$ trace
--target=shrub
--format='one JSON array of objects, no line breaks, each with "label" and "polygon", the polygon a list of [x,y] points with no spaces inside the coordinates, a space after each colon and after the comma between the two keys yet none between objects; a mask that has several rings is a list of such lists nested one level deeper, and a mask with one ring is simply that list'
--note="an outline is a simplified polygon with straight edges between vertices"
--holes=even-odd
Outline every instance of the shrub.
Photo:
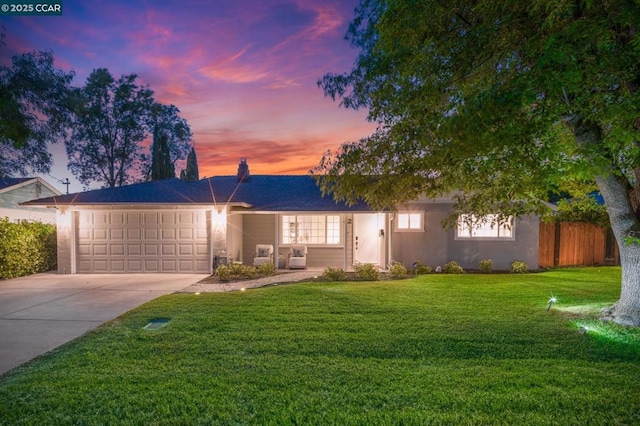
[{"label": "shrub", "polygon": [[527,267],[526,263],[518,260],[511,262],[511,272],[514,273],[526,273],[527,271]]},{"label": "shrub", "polygon": [[262,276],[267,276],[274,275],[276,270],[275,271],[275,266],[272,262],[268,262],[260,265],[257,269],[258,274]]},{"label": "shrub", "polygon": [[221,265],[216,268],[215,275],[222,281],[228,281],[232,279],[252,279],[261,276],[275,275],[275,265],[269,262],[256,267],[250,265],[246,265],[239,263],[233,263],[229,265]]},{"label": "shrub", "polygon": [[464,269],[460,266],[458,262],[454,261],[450,261],[444,265],[443,272],[449,274],[460,274],[464,273]]},{"label": "shrub", "polygon": [[421,263],[419,260],[414,263],[415,267],[415,271],[416,275],[420,275],[429,274],[433,273],[433,269],[430,267]]},{"label": "shrub", "polygon": [[492,271],[492,260],[490,259],[484,259],[479,261],[479,267],[482,273],[491,273]]},{"label": "shrub", "polygon": [[215,275],[222,281],[229,281],[231,277],[231,267],[227,265],[220,265],[216,268],[215,272]]},{"label": "shrub", "polygon": [[347,275],[345,271],[341,268],[337,267],[329,267],[324,270],[322,276],[324,280],[331,281],[344,281],[347,279]]},{"label": "shrub", "polygon": [[55,225],[36,222],[11,223],[8,218],[1,218],[0,223],[0,279],[12,278],[51,270],[57,267],[56,230]]},{"label": "shrub", "polygon": [[394,278],[404,278],[408,276],[408,271],[406,267],[402,264],[398,262],[394,262],[389,268],[389,272],[391,277]]},{"label": "shrub", "polygon": [[379,278],[379,273],[378,268],[374,265],[370,263],[366,263],[362,264],[357,264],[355,267],[355,275],[357,279],[367,281],[377,281]]}]

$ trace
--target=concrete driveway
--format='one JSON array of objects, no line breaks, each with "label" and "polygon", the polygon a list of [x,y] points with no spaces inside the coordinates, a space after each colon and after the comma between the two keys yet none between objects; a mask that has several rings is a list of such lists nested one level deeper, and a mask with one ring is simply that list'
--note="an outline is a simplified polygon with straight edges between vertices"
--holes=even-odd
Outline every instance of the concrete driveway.
[{"label": "concrete driveway", "polygon": [[100,274],[60,275],[54,273],[45,273],[8,280],[0,281],[0,375],[93,329],[105,322],[115,318],[132,309],[159,296],[176,292],[208,276],[201,274]]}]

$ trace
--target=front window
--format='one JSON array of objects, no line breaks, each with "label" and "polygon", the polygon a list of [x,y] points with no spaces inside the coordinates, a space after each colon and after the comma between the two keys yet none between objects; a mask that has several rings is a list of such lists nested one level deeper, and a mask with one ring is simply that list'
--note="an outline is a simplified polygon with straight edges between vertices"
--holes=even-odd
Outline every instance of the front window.
[{"label": "front window", "polygon": [[514,239],[514,223],[513,216],[501,217],[493,214],[482,216],[464,214],[459,216],[458,220],[456,236],[461,239],[470,238],[485,238]]},{"label": "front window", "polygon": [[282,244],[298,244],[321,245],[335,245],[340,244],[341,224],[340,215],[282,215]]},{"label": "front window", "polygon": [[422,231],[424,228],[424,212],[421,211],[417,212],[400,212],[397,214],[396,229],[399,231]]}]

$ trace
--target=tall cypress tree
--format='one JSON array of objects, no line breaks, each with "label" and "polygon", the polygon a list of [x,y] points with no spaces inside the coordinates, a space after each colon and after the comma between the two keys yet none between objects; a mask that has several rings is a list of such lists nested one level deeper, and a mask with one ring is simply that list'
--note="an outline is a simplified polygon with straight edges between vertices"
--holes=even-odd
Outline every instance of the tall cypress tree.
[{"label": "tall cypress tree", "polygon": [[180,177],[181,179],[187,181],[195,181],[199,180],[199,174],[195,149],[192,147],[187,157],[186,169],[182,169]]},{"label": "tall cypress tree", "polygon": [[158,132],[157,129],[154,133],[152,152],[151,180],[160,180],[175,177],[175,172],[173,164],[171,161],[168,143],[168,136],[163,132]]}]

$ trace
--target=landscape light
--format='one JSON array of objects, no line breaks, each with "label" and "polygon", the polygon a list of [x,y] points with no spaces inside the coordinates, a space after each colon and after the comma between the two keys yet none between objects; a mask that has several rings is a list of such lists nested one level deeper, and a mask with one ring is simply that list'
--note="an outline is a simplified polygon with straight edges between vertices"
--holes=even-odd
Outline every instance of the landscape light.
[{"label": "landscape light", "polygon": [[586,334],[588,332],[588,328],[585,326],[581,326],[579,330],[579,333],[582,334]]},{"label": "landscape light", "polygon": [[554,303],[555,304],[557,302],[557,298],[553,296],[549,299],[548,304],[547,312],[548,312]]}]

